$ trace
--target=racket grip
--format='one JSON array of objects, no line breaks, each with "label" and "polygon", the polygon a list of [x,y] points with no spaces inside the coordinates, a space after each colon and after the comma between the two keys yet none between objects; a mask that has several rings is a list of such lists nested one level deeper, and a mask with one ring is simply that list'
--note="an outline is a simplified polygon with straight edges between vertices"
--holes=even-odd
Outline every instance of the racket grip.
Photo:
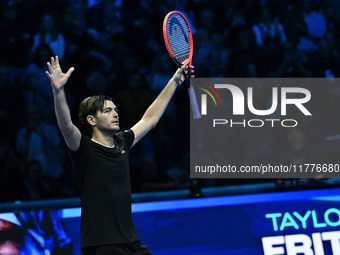
[{"label": "racket grip", "polygon": [[201,118],[201,114],[200,114],[195,93],[194,89],[192,86],[188,88],[188,92],[191,106],[193,113],[193,118],[195,119],[199,119]]}]

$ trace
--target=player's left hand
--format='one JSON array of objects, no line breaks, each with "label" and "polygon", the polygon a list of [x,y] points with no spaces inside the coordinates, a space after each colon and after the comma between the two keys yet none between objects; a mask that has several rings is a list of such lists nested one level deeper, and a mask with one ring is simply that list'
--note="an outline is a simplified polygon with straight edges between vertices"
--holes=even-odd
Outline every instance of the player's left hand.
[{"label": "player's left hand", "polygon": [[182,84],[185,79],[185,74],[187,77],[190,71],[191,78],[195,77],[194,74],[194,66],[188,67],[190,66],[186,65],[187,64],[183,65],[179,68],[178,68],[176,72],[172,78],[172,79],[176,84],[178,86]]}]

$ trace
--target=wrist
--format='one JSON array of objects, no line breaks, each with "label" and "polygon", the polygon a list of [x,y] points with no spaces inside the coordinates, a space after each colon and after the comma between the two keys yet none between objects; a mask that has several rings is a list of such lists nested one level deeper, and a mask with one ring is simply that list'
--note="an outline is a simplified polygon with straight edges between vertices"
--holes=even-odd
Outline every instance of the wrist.
[{"label": "wrist", "polygon": [[52,91],[54,95],[58,95],[59,94],[63,91],[63,87],[57,89],[52,87]]},{"label": "wrist", "polygon": [[169,86],[176,88],[181,85],[182,81],[175,77],[173,77],[173,79],[172,77],[168,83]]}]

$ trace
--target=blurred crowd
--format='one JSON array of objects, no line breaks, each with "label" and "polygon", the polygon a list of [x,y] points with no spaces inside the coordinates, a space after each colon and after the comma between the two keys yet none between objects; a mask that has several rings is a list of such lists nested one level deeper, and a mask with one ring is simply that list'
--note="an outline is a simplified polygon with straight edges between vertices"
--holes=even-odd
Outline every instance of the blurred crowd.
[{"label": "blurred crowd", "polygon": [[[340,0],[156,0],[125,1],[120,0],[6,0],[1,2],[0,30],[2,35],[0,39],[0,102],[1,137],[0,142],[0,202],[71,197],[77,196],[77,191],[65,144],[57,126],[53,108],[53,97],[50,85],[45,73],[47,69],[46,63],[51,56],[58,55],[64,70],[72,66],[76,69],[65,88],[73,120],[81,128],[77,115],[80,101],[90,95],[101,93],[111,95],[119,109],[121,129],[129,128],[141,118],[146,109],[166,84],[176,69],[175,64],[170,60],[163,41],[162,25],[165,15],[172,10],[180,10],[186,15],[192,28],[195,49],[193,62],[197,77],[313,77],[334,78],[339,76]],[[189,188],[189,128],[190,116],[186,89],[179,88],[156,129],[143,139],[131,152],[131,171],[133,192]],[[319,132],[318,127],[314,126],[286,134],[287,147],[281,150],[282,156],[289,160],[305,156],[304,152],[293,150],[305,148],[305,144]],[[325,103],[333,104],[328,115],[337,116],[339,91],[333,88],[324,92]],[[335,119],[323,132],[324,136],[337,134],[340,127]],[[249,146],[248,154],[258,150]]]}]

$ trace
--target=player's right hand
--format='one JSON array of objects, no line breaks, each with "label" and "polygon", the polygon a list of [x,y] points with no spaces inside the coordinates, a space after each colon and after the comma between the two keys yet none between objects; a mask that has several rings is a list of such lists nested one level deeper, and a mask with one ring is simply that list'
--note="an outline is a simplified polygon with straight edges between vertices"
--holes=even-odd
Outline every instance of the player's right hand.
[{"label": "player's right hand", "polygon": [[66,72],[68,73],[63,73],[60,66],[58,56],[54,56],[56,57],[51,57],[51,62],[48,62],[47,64],[49,71],[50,72],[46,71],[46,74],[49,79],[50,80],[53,91],[57,91],[63,87],[66,83],[70,76],[74,70],[74,67],[72,67]]}]

